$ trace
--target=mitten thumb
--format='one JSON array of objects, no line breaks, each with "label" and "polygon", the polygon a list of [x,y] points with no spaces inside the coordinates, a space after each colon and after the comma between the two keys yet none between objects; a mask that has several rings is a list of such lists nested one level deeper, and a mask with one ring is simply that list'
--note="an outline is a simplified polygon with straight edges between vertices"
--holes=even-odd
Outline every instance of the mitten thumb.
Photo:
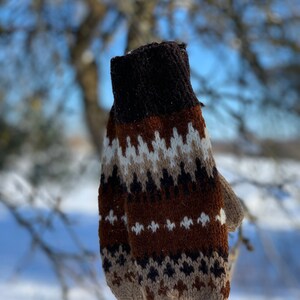
[{"label": "mitten thumb", "polygon": [[234,231],[240,226],[244,218],[244,212],[242,204],[240,200],[235,193],[230,185],[223,176],[219,172],[219,179],[221,183],[223,197],[224,199],[224,207],[226,215],[226,223],[229,231],[233,232]]}]

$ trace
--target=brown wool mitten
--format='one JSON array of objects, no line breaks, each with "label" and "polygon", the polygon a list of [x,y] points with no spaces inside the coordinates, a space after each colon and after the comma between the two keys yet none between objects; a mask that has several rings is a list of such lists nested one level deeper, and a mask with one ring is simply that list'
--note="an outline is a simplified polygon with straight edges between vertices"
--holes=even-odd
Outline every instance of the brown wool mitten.
[{"label": "brown wool mitten", "polygon": [[[226,225],[226,199],[238,200],[227,182],[218,174],[211,151],[210,144],[201,111],[200,103],[196,98],[190,85],[188,63],[182,55],[185,47],[174,42],[166,42],[159,44],[155,43],[141,47],[124,56],[112,59],[111,70],[115,103],[111,110],[104,146],[101,181],[99,189],[99,208],[100,216],[99,231],[102,262],[108,284],[118,299],[227,299],[229,293],[227,229],[234,229],[239,223],[241,219],[234,217],[231,225]],[[235,210],[235,205],[229,200],[231,211],[240,212],[239,208]]]},{"label": "brown wool mitten", "polygon": [[[110,157],[115,150],[111,151],[111,142],[116,138],[114,112],[114,107],[112,107],[110,112],[106,130],[107,132],[104,144],[104,160],[102,160],[101,185],[99,189],[99,211],[101,218],[99,225],[99,236],[101,240],[100,250],[103,268],[108,285],[111,289],[116,297],[121,300],[130,299],[137,300],[144,299],[138,282],[137,271],[130,251],[124,207],[124,197],[120,197],[120,178],[116,175],[119,168],[118,157]],[[239,200],[228,183],[220,173],[219,174],[224,201],[224,208],[226,216],[226,223],[229,231],[234,231],[241,223],[243,219],[243,208]],[[109,211],[117,212],[118,219],[114,218],[114,214]],[[106,181],[104,182],[106,174],[109,174]],[[104,220],[101,216],[106,216]]]}]

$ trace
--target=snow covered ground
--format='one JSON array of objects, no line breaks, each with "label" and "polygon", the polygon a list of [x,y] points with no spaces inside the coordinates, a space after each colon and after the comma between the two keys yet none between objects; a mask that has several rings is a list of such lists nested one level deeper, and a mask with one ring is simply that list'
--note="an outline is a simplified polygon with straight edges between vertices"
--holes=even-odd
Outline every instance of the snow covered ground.
[{"label": "snow covered ground", "polygon": [[[228,155],[217,155],[216,160],[218,168],[229,181],[234,183],[234,189],[257,218],[256,225],[251,224],[247,221],[244,222],[244,235],[249,239],[255,250],[250,252],[242,245],[232,283],[231,300],[262,300],[266,299],[279,300],[300,300],[300,170],[300,162],[286,160],[282,161],[276,161],[268,159],[244,157],[240,158]],[[0,300],[49,300],[60,299],[60,289],[48,263],[43,255],[35,255],[27,265],[24,261],[24,253],[28,250],[29,236],[18,226],[5,208],[0,205]],[[71,189],[61,189],[57,186],[51,186],[51,194],[60,194],[64,199],[63,206],[70,216],[78,221],[77,230],[84,243],[94,250],[98,251],[98,241],[97,232],[98,220],[97,193],[99,178],[82,176]],[[0,190],[2,194],[11,195],[16,195],[16,190],[13,182],[18,181],[23,188],[23,193],[30,193],[30,187],[22,178],[12,173],[1,173]],[[71,289],[70,299],[93,300],[94,296],[77,287]],[[99,260],[95,262],[98,266],[100,282],[105,300],[114,299],[106,285]],[[69,249],[73,246],[65,240],[63,232],[54,232],[50,238],[57,239],[58,244]],[[15,267],[21,263],[26,266],[20,275],[13,277]],[[37,198],[45,198],[49,192],[49,186],[46,190],[40,189],[36,194]],[[98,168],[98,162],[90,160],[90,164]],[[45,209],[42,199],[40,203],[41,209]],[[21,194],[17,202],[23,203]],[[284,185],[278,186],[282,181]],[[231,243],[234,237],[229,239]]]}]

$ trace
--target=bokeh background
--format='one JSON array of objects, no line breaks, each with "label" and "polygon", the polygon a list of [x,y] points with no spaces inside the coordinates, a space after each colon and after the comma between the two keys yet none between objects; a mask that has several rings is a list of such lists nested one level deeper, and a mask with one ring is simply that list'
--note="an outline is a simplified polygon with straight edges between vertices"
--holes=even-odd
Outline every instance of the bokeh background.
[{"label": "bokeh background", "polygon": [[106,285],[99,256],[97,191],[100,177],[100,158],[108,113],[113,103],[110,78],[110,59],[151,41],[174,40],[186,43],[192,72],[192,84],[199,100],[205,104],[203,111],[212,140],[217,166],[231,183],[244,204],[246,217],[239,231],[229,236],[232,257],[234,262],[231,299],[245,300],[280,299],[300,299],[300,52],[300,1],[296,0],[182,0],[150,0],[144,1],[122,0],[1,0],[0,6],[0,298],[5,300],[78,299],[114,299]]}]

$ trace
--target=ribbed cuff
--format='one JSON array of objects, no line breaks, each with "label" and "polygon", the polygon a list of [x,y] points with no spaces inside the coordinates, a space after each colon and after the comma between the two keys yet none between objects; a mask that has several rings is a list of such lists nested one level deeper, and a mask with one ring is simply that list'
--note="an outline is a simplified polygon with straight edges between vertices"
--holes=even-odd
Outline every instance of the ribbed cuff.
[{"label": "ribbed cuff", "polygon": [[114,98],[114,102],[116,122],[121,123],[127,123],[137,121],[152,115],[164,115],[197,105],[199,102],[196,97],[191,86],[188,61],[188,57],[185,49],[186,45],[171,41],[147,44],[138,48],[123,56],[118,56],[111,59],[111,75]]}]

